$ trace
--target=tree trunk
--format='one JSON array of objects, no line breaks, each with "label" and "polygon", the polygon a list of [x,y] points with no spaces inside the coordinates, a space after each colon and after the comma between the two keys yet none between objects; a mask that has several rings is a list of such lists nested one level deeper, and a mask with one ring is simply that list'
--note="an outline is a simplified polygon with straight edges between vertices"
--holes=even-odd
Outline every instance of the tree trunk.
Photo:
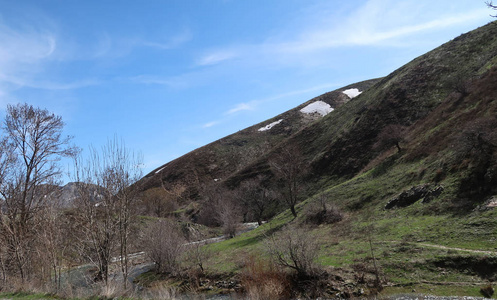
[{"label": "tree trunk", "polygon": [[400,153],[402,149],[401,148],[398,141],[397,143],[396,141],[395,145],[397,148],[399,153]]},{"label": "tree trunk", "polygon": [[297,216],[296,209],[295,211],[295,206],[293,205],[291,205],[290,208],[291,211],[293,216],[294,216],[295,219]]}]

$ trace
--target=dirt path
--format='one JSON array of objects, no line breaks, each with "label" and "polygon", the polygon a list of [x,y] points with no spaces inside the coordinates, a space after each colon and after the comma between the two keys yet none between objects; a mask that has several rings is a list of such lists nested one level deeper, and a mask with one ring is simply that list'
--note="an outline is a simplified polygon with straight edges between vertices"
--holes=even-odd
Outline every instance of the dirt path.
[{"label": "dirt path", "polygon": [[417,242],[413,243],[424,247],[428,247],[442,249],[449,250],[462,251],[471,253],[486,254],[493,255],[497,255],[497,251],[479,250],[467,249],[463,248],[451,247],[441,245],[425,243]]}]

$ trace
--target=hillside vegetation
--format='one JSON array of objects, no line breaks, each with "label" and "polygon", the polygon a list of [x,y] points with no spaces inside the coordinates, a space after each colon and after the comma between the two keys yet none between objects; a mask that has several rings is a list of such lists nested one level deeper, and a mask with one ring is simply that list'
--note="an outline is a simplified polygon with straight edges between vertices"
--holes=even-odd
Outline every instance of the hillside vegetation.
[{"label": "hillside vegetation", "polygon": [[[339,279],[327,281],[324,288],[331,297],[334,284],[347,293],[374,292],[380,280],[388,292],[409,292],[413,290],[426,293],[479,294],[482,287],[495,279],[495,268],[496,213],[494,209],[497,190],[497,23],[494,22],[463,35],[415,59],[386,77],[354,84],[316,98],[289,112],[198,149],[157,169],[141,181],[143,189],[181,185],[189,192],[180,195],[178,205],[190,208],[180,211],[190,217],[201,215],[201,210],[229,196],[243,205],[243,196],[232,196],[244,190],[245,183],[254,179],[261,186],[276,191],[280,201],[266,217],[282,212],[257,230],[209,247],[218,254],[209,260],[210,267],[217,271],[237,274],[246,270],[246,261],[265,253],[269,237],[288,225],[307,228],[311,223],[309,234],[319,243],[319,253],[315,261]],[[287,195],[285,180],[277,174],[274,163],[288,148],[307,166],[299,178],[297,217],[292,216],[283,200]],[[331,104],[336,109],[322,118],[305,119],[299,109],[318,100]],[[363,93],[345,102],[340,91],[356,87]],[[330,210],[341,216],[334,222],[326,222],[319,213],[333,215]],[[261,134],[257,129],[281,119],[282,123]],[[348,281],[364,282],[360,288]],[[250,214],[244,214],[246,221],[251,221]]]}]

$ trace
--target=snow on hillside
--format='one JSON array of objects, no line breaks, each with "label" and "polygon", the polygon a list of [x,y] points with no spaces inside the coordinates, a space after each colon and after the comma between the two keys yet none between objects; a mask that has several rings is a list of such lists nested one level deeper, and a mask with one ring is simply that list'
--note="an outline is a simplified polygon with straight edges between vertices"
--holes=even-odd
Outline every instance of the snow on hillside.
[{"label": "snow on hillside", "polygon": [[324,116],[333,111],[333,108],[328,104],[322,101],[317,101],[308,105],[300,110],[300,112],[308,114],[317,113],[322,114],[320,115]]},{"label": "snow on hillside", "polygon": [[276,125],[282,122],[283,120],[284,119],[279,119],[281,120],[276,121],[265,126],[258,129],[258,131],[265,131],[269,130]]},{"label": "snow on hillside", "polygon": [[348,89],[341,92],[345,94],[350,98],[353,98],[357,96],[363,92],[360,91],[356,88],[350,88],[352,89]]}]

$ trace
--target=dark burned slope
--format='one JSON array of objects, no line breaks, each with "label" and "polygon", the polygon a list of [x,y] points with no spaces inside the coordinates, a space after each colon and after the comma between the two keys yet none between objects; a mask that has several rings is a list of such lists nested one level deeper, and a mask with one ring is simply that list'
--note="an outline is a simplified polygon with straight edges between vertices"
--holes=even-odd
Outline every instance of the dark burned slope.
[{"label": "dark burned slope", "polygon": [[[236,172],[245,168],[255,160],[267,154],[276,146],[304,128],[322,118],[316,114],[310,115],[301,113],[300,110],[309,104],[318,101],[326,102],[335,110],[351,99],[341,92],[351,88],[356,88],[363,92],[380,79],[373,79],[348,86],[323,94],[308,101],[295,108],[268,120],[245,129],[195,150],[156,169],[144,177],[139,183],[144,191],[164,184],[167,188],[176,185],[182,185],[186,187],[185,198],[192,200],[198,198],[199,189],[207,185],[224,180]],[[262,127],[282,119],[279,124],[266,131],[258,131]]]}]

